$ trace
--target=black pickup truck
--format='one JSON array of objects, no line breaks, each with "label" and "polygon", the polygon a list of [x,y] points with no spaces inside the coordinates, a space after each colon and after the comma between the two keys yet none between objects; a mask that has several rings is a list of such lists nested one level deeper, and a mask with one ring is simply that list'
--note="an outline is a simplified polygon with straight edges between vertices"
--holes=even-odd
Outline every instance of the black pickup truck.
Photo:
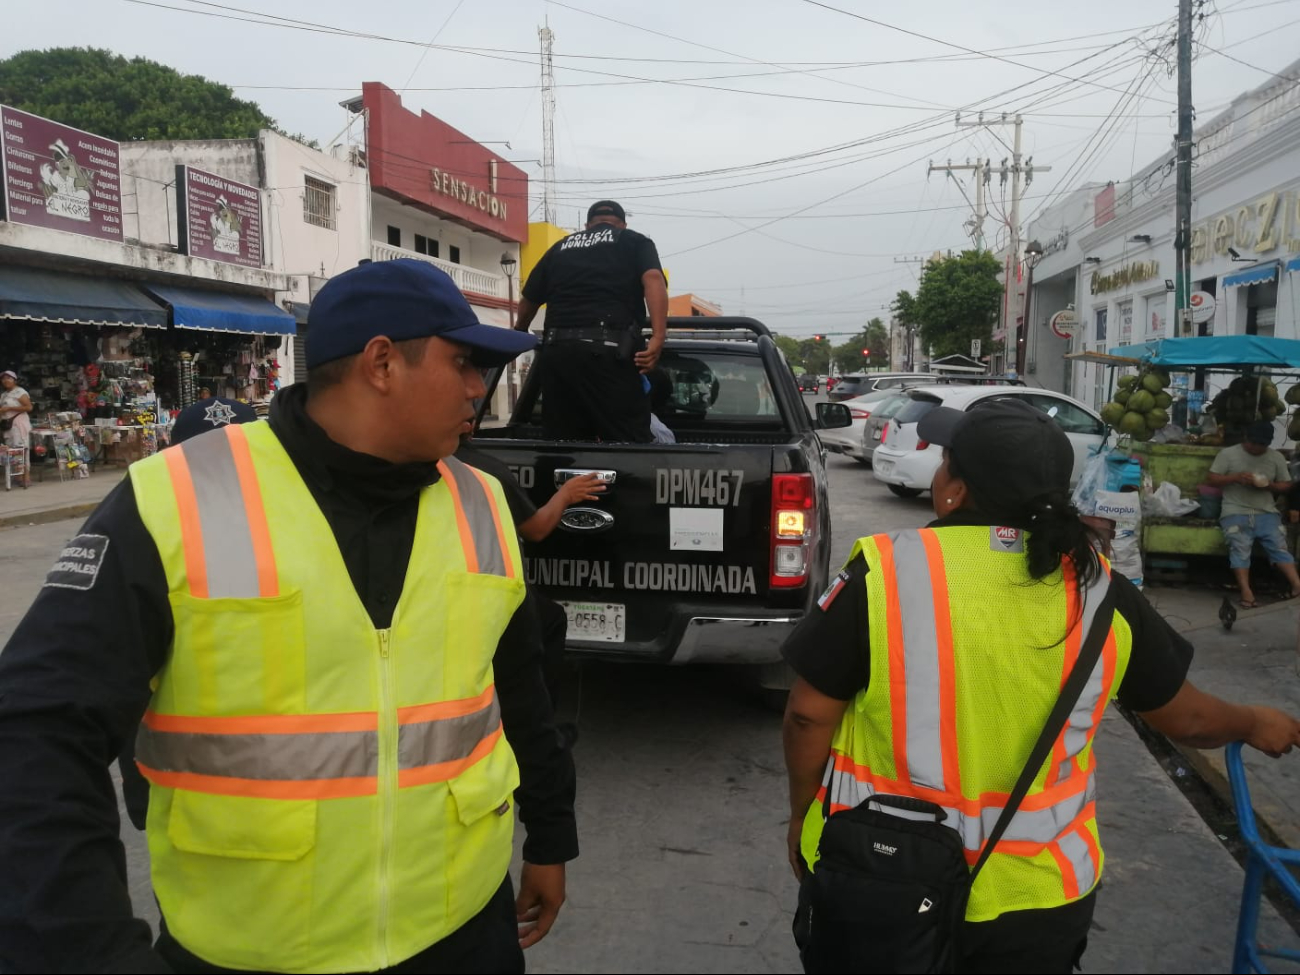
[{"label": "black pickup truck", "polygon": [[810,416],[789,367],[764,325],[749,318],[671,319],[656,382],[670,391],[656,415],[675,434],[675,445],[554,441],[541,438],[538,370],[531,371],[507,426],[480,430],[472,444],[506,464],[534,502],[542,505],[567,478],[598,471],[608,488],[600,500],[568,509],[558,530],[541,543],[525,545],[526,578],[531,585],[564,605],[569,619],[568,642],[572,653],[680,664],[701,661],[770,665],[779,661],[780,643],[824,589],[832,540],[824,455],[815,430],[849,425],[848,409],[838,404],[817,404],[817,421]]}]

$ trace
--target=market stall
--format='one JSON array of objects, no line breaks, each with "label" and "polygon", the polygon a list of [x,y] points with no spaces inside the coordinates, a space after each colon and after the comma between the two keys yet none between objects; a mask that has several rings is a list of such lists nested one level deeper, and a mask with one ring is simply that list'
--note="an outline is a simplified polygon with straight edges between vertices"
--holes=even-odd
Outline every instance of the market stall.
[{"label": "market stall", "polygon": [[[1163,482],[1173,485],[1187,508],[1194,502],[1197,510],[1186,517],[1142,512],[1141,545],[1148,565],[1174,566],[1193,555],[1225,556],[1228,550],[1217,519],[1214,490],[1205,487],[1210,468],[1220,449],[1241,442],[1245,427],[1258,420],[1284,421],[1287,407],[1300,401],[1300,341],[1262,336],[1239,335],[1164,339],[1111,349],[1108,354],[1081,353],[1077,357],[1111,366],[1111,399],[1102,410],[1103,419],[1120,435],[1117,450],[1142,464],[1144,499]],[[1294,420],[1283,436],[1275,436],[1275,446],[1300,435],[1300,422]],[[1197,386],[1216,385],[1218,394],[1212,395]],[[1283,397],[1277,385],[1292,385]],[[1192,382],[1198,374],[1209,382]]]}]

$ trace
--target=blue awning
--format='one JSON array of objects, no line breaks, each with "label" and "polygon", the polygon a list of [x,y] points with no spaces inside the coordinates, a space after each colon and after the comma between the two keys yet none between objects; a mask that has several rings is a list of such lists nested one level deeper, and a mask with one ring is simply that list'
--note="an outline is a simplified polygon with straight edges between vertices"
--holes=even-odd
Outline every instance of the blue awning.
[{"label": "blue awning", "polygon": [[1300,369],[1300,340],[1253,335],[1232,335],[1158,339],[1146,343],[1109,348],[1110,355],[1143,360],[1158,366],[1175,369],[1207,368],[1228,370],[1251,366]]},{"label": "blue awning", "polygon": [[1254,267],[1237,273],[1223,276],[1223,287],[1229,287],[1256,284],[1272,280],[1278,275],[1278,262],[1273,262],[1268,264]]},{"label": "blue awning", "polygon": [[163,301],[171,308],[173,325],[179,328],[270,335],[293,335],[297,332],[294,316],[282,310],[266,299],[208,291],[185,287],[165,286],[150,283],[144,285],[147,291]]},{"label": "blue awning", "polygon": [[43,269],[7,265],[0,267],[0,317],[52,323],[98,326],[148,327],[166,328],[167,312],[132,284],[121,280],[91,277]]},{"label": "blue awning", "polygon": [[1300,271],[1300,257],[1294,257],[1285,266],[1286,271],[1291,272]]}]

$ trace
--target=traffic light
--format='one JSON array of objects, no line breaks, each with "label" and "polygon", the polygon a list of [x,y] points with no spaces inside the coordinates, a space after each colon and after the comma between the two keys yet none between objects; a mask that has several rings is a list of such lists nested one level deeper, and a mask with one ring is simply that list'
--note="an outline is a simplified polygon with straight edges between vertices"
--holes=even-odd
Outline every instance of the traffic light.
[{"label": "traffic light", "polygon": [[869,358],[870,354],[870,349],[865,347],[862,351],[862,356]]},{"label": "traffic light", "polygon": [[823,337],[822,335],[818,334],[813,336],[814,342],[818,342],[822,341]]}]

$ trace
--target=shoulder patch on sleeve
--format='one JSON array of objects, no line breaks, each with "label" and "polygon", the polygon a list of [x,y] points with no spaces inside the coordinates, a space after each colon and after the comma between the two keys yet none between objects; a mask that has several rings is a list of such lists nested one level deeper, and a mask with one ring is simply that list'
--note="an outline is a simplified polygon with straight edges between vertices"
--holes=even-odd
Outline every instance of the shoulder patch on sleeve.
[{"label": "shoulder patch on sleeve", "polygon": [[850,580],[850,576],[848,570],[841,570],[817,601],[819,608],[826,611]]},{"label": "shoulder patch on sleeve", "polygon": [[110,540],[107,535],[81,534],[70,540],[60,554],[56,562],[47,575],[44,586],[87,591],[93,588],[106,555]]}]

